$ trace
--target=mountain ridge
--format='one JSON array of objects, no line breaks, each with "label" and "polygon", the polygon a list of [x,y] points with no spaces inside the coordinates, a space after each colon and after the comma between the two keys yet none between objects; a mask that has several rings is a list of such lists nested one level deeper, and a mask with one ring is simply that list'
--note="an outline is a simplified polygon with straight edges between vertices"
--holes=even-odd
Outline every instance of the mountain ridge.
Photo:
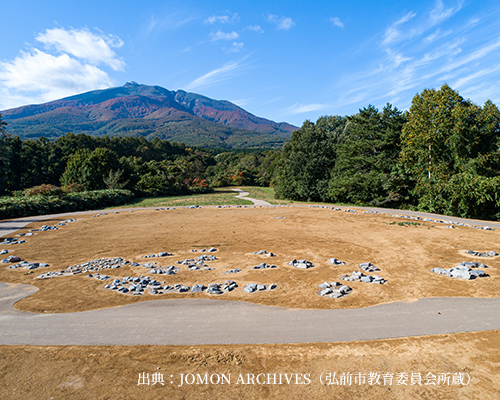
[{"label": "mountain ridge", "polygon": [[2,111],[4,121],[8,123],[7,131],[23,138],[34,138],[42,136],[56,138],[70,132],[97,135],[122,135],[143,136],[178,141],[191,145],[230,147],[254,147],[262,145],[274,147],[282,145],[297,127],[284,122],[279,123],[253,115],[242,108],[226,100],[215,100],[199,94],[187,92],[183,90],[171,91],[160,86],[141,85],[134,82],[128,82],[123,86],[86,92],[41,104],[24,106]]}]

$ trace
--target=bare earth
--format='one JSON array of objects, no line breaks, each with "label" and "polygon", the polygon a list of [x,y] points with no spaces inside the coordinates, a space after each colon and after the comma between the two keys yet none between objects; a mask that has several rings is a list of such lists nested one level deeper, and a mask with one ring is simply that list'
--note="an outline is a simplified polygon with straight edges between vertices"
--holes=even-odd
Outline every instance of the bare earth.
[{"label": "bare earth", "polygon": [[[452,229],[443,224],[402,219],[384,215],[340,212],[322,208],[288,207],[260,208],[212,208],[108,213],[97,218],[79,214],[78,220],[55,231],[37,232],[20,245],[2,247],[30,262],[46,262],[51,266],[28,274],[24,269],[10,270],[1,263],[0,282],[36,285],[40,291],[14,305],[19,310],[43,313],[84,311],[117,306],[154,299],[213,298],[205,293],[129,296],[101,289],[105,282],[82,275],[41,280],[33,279],[39,273],[61,270],[69,266],[103,257],[120,257],[141,263],[155,261],[164,267],[201,254],[189,250],[216,247],[218,260],[208,263],[214,271],[187,271],[185,267],[176,275],[154,277],[169,284],[179,283],[190,286],[196,283],[207,284],[233,278],[240,288],[216,298],[303,309],[355,308],[398,301],[411,301],[427,297],[498,297],[500,286],[499,259],[465,256],[465,250],[500,252],[498,230],[487,231],[463,227]],[[500,331],[488,331],[416,338],[328,344],[189,346],[2,346],[0,360],[0,399],[93,398],[279,398],[496,399],[500,390]],[[421,385],[383,384],[321,385],[321,374],[332,373],[399,373],[429,375],[464,373],[472,379],[468,385],[437,384]],[[335,300],[317,296],[317,285],[325,281],[339,281],[342,274],[357,270],[360,262],[371,262],[381,269],[377,274],[389,281],[383,285],[348,281],[354,292],[344,298]],[[435,267],[450,268],[465,260],[485,262],[489,278],[461,281],[433,274],[430,269]],[[236,384],[240,374],[309,374],[310,384]],[[179,388],[181,374],[231,374],[231,384],[184,385]],[[104,272],[112,277],[149,275],[143,267],[125,267]],[[138,375],[142,373],[164,373],[165,385],[138,385]],[[278,285],[277,290],[248,294],[240,289],[249,282]],[[314,262],[315,268],[298,270],[286,263],[295,258]],[[22,233],[45,224],[53,225],[68,217],[50,221],[36,222],[17,232]],[[172,257],[147,259],[142,256],[162,251],[174,253]],[[276,269],[251,270],[262,262],[278,265]],[[262,249],[274,252],[278,256],[273,258],[251,254]],[[334,266],[327,263],[332,256],[347,262],[347,266]],[[239,274],[222,274],[232,268],[242,268]],[[421,225],[397,225],[407,220]]]}]

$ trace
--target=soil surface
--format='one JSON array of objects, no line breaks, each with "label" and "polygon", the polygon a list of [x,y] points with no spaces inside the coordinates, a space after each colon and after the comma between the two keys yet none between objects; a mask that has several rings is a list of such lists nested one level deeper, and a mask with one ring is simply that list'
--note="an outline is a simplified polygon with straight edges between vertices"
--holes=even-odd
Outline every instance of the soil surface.
[{"label": "soil surface", "polygon": [[[190,271],[183,265],[177,275],[152,275],[143,267],[125,267],[101,272],[113,278],[148,275],[167,284],[208,284],[232,279],[238,283],[239,288],[216,298],[292,308],[309,309],[354,308],[399,301],[411,301],[426,297],[497,297],[500,290],[499,257],[472,257],[465,254],[466,250],[482,251],[499,250],[500,230],[489,231],[462,226],[451,229],[446,224],[409,220],[380,214],[352,213],[322,208],[291,207],[233,208],[154,210],[112,213],[95,217],[91,214],[78,215],[77,221],[55,230],[35,233],[26,239],[26,243],[14,246],[4,246],[12,254],[30,262],[48,263],[51,267],[38,269],[30,273],[23,269],[9,270],[4,263],[0,270],[0,281],[10,283],[25,283],[39,287],[39,292],[15,304],[18,310],[37,312],[72,312],[118,306],[152,299],[213,298],[205,293],[176,293],[157,295],[132,296],[102,289],[106,282],[80,275],[41,280],[34,278],[44,272],[62,270],[70,266],[99,258],[120,257],[140,263],[155,262],[163,266],[175,265],[176,261],[197,257],[203,253],[190,251],[215,246],[217,261],[206,262],[213,270]],[[342,275],[359,269],[358,264],[370,261],[382,270],[374,272],[388,281],[382,285],[360,282],[346,282],[354,291],[340,300],[317,296],[319,284],[326,281],[341,281]],[[484,262],[489,268],[485,269],[489,277],[465,281],[437,275],[430,271],[434,267],[450,268],[465,260]],[[248,283],[277,284],[276,290],[247,294],[241,290]],[[315,264],[313,268],[301,270],[287,264],[293,259],[305,259]],[[28,225],[19,232],[28,232],[30,228],[39,228],[42,224],[55,225],[64,217]],[[276,265],[275,269],[256,270],[251,268],[263,262]],[[174,256],[158,258],[143,258],[146,254],[169,252]],[[260,250],[274,252],[276,258],[252,254]],[[349,265],[332,265],[327,261],[333,256]],[[243,270],[235,274],[225,274],[234,267]]]},{"label": "soil surface", "polygon": [[[445,224],[402,219],[386,215],[342,212],[323,208],[286,207],[258,208],[233,208],[221,208],[129,211],[98,216],[78,215],[77,221],[54,231],[36,232],[21,245],[1,247],[29,262],[47,262],[51,266],[28,273],[24,269],[8,270],[6,264],[0,264],[0,282],[24,283],[38,287],[38,292],[15,304],[16,309],[38,313],[68,312],[101,309],[150,300],[174,298],[211,299],[207,294],[177,294],[129,296],[102,289],[105,282],[80,275],[43,280],[33,279],[38,273],[61,270],[69,266],[103,257],[121,257],[141,263],[155,261],[164,266],[202,254],[189,251],[216,246],[218,260],[207,264],[216,268],[211,271],[189,271],[184,268],[176,275],[154,277],[165,282],[186,284],[221,282],[231,278],[239,284],[238,289],[216,298],[299,309],[356,308],[399,301],[412,301],[427,297],[498,297],[500,283],[498,258],[479,258],[466,255],[466,250],[499,252],[499,233],[460,226],[450,230]],[[0,346],[0,399],[152,399],[267,398],[306,399],[344,398],[383,399],[496,399],[500,390],[500,330],[359,342],[295,344],[165,346]],[[350,295],[336,300],[317,296],[317,285],[325,281],[339,281],[342,274],[357,270],[360,262],[371,262],[381,269],[377,274],[389,281],[383,285],[348,281],[353,290]],[[467,282],[433,274],[430,269],[435,267],[450,268],[465,260],[485,262],[489,276]],[[113,277],[151,275],[141,267],[127,267],[104,272]],[[277,284],[278,289],[246,295],[241,289],[248,282]],[[23,233],[46,224],[53,225],[71,216],[64,216],[41,222],[37,220],[17,233]],[[294,258],[312,261],[316,267],[300,271],[287,264]],[[146,260],[143,255],[171,251],[174,256]],[[251,270],[262,262],[277,264],[277,269]],[[251,254],[262,249],[275,253],[278,257],[272,258]],[[332,256],[349,263],[344,266],[333,266],[327,262]],[[242,268],[239,274],[223,274],[231,268]],[[216,383],[224,374],[231,383]],[[280,378],[282,383],[273,384],[273,374]],[[352,380],[341,381],[350,373]]]},{"label": "soil surface", "polygon": [[[402,400],[498,399],[500,391],[500,331],[491,331],[376,341],[323,344],[197,346],[2,346],[0,360],[0,397],[5,400],[18,399],[209,399],[374,399]],[[352,378],[341,383],[342,374],[347,378],[350,372]],[[149,386],[146,379],[139,380],[140,376],[149,378]],[[164,383],[152,384],[161,378]],[[223,374],[228,380],[221,383]],[[291,380],[287,384],[285,373]]]}]

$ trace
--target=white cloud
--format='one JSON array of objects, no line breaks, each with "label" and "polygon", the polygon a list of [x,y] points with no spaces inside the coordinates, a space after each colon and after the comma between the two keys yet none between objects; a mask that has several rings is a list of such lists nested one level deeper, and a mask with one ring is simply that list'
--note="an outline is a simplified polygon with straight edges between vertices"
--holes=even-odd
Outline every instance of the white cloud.
[{"label": "white cloud", "polygon": [[240,18],[239,17],[238,13],[235,13],[231,15],[216,15],[208,17],[204,22],[205,24],[209,24],[222,23],[222,24],[227,23],[233,23],[238,22]]},{"label": "white cloud", "polygon": [[49,48],[54,48],[59,52],[69,54],[94,64],[105,64],[111,67],[115,71],[124,69],[124,63],[111,48],[119,48],[123,45],[123,41],[117,36],[92,33],[88,29],[74,30],[66,30],[61,28],[47,29],[45,32],[38,35],[35,39],[44,44]]},{"label": "white cloud", "polygon": [[229,79],[234,76],[235,72],[239,69],[244,59],[238,62],[231,62],[219,68],[217,68],[197,78],[188,84],[185,88],[185,90],[191,90],[209,86],[225,81]]},{"label": "white cloud", "polygon": [[264,31],[261,27],[260,25],[252,25],[250,26],[249,26],[245,29],[258,33],[264,33]]},{"label": "white cloud", "polygon": [[292,28],[295,24],[295,23],[292,19],[292,18],[270,14],[267,18],[267,21],[276,24],[276,29],[281,30],[288,30]]},{"label": "white cloud", "polygon": [[222,49],[227,53],[236,53],[240,52],[243,48],[244,47],[244,43],[242,42],[233,42],[231,47],[226,48],[226,47]]},{"label": "white cloud", "polygon": [[32,103],[44,102],[91,90],[113,86],[115,82],[97,65],[103,64],[114,70],[123,70],[125,63],[115,53],[112,49],[121,47],[124,43],[117,37],[100,33],[93,33],[86,29],[81,30],[56,28],[47,30],[36,36],[36,40],[46,45],[45,51],[35,48],[28,51],[21,51],[15,59],[0,62],[0,80],[1,108],[10,108]]},{"label": "white cloud", "polygon": [[447,19],[448,19],[461,9],[463,5],[463,1],[459,1],[456,7],[445,8],[444,4],[442,0],[437,0],[434,9],[430,13],[430,18],[432,25],[435,25]]},{"label": "white cloud", "polygon": [[337,17],[332,17],[331,19],[330,17],[330,22],[335,26],[340,28],[344,28],[344,23]]},{"label": "white cloud", "polygon": [[399,29],[400,26],[406,23],[416,16],[416,15],[413,11],[409,12],[389,27],[386,31],[384,37],[383,44],[386,45],[398,41],[402,35]]},{"label": "white cloud", "polygon": [[322,110],[328,107],[328,106],[329,105],[325,104],[311,103],[313,104],[295,104],[292,106],[288,108],[289,113],[294,114],[301,114],[316,111]]},{"label": "white cloud", "polygon": [[230,32],[223,32],[219,29],[218,31],[210,33],[210,37],[211,41],[215,42],[221,40],[233,40],[238,39],[239,35],[238,33],[234,31]]}]

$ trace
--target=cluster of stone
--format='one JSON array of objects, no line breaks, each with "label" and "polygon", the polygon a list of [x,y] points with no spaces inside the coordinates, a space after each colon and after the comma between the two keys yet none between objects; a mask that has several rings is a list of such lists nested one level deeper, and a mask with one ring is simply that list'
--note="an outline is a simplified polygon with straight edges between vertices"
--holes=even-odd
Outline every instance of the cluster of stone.
[{"label": "cluster of stone", "polygon": [[224,273],[227,274],[232,274],[236,273],[241,272],[241,269],[237,268],[233,269],[231,269]]},{"label": "cluster of stone", "polygon": [[288,264],[296,268],[301,269],[308,269],[314,267],[314,265],[313,263],[306,260],[298,260],[294,259]]},{"label": "cluster of stone", "polygon": [[276,289],[277,285],[273,283],[274,284],[270,284],[267,288],[265,284],[248,283],[242,290],[246,293],[253,293],[261,291],[272,290]]},{"label": "cluster of stone", "polygon": [[213,270],[214,268],[208,266],[205,262],[214,261],[218,260],[215,256],[211,255],[203,255],[201,256],[200,256],[195,259],[189,259],[178,261],[177,260],[177,264],[181,264],[187,266],[189,270]]},{"label": "cluster of stone", "polygon": [[267,252],[266,250],[259,250],[261,251],[253,252],[253,254],[258,255],[264,255],[268,257],[273,257],[277,256],[275,254],[271,252]]},{"label": "cluster of stone", "polygon": [[167,252],[158,252],[160,253],[145,255],[144,258],[155,258],[171,256],[174,254]]},{"label": "cluster of stone", "polygon": [[12,256],[8,256],[6,259],[2,259],[1,262],[2,263],[11,263],[20,262],[21,260],[21,258],[17,256],[11,255]]},{"label": "cluster of stone", "polygon": [[483,252],[479,252],[471,250],[469,250],[465,253],[467,254],[478,257],[494,257],[498,255],[499,254],[495,251]]},{"label": "cluster of stone", "polygon": [[[140,277],[125,277],[121,279],[116,278],[111,283],[104,286],[104,289],[112,290],[131,295],[142,295],[146,290],[151,294],[155,295],[175,292],[180,293],[185,293],[189,292],[194,293],[200,293],[205,291],[208,294],[220,295],[233,290],[238,287],[237,283],[231,280],[227,280],[223,284],[219,283],[211,283],[206,286],[203,284],[195,284],[191,287],[181,284],[165,285],[165,282],[160,282],[147,276],[142,276]],[[97,276],[98,279],[104,279],[101,277]],[[97,278],[94,274],[92,277]]]},{"label": "cluster of stone", "polygon": [[387,282],[385,279],[377,275],[366,275],[364,274],[360,271],[353,271],[350,275],[348,274],[344,274],[341,278],[345,281],[355,281],[369,283],[379,284],[383,284]]},{"label": "cluster of stone", "polygon": [[316,293],[321,296],[333,298],[340,298],[346,296],[352,292],[352,288],[346,285],[343,285],[339,282],[325,282],[317,286],[320,290]]},{"label": "cluster of stone", "polygon": [[99,213],[92,216],[95,218],[102,216],[107,215],[107,213]]},{"label": "cluster of stone", "polygon": [[45,263],[30,263],[26,261],[25,261],[20,262],[20,263],[12,265],[9,266],[8,269],[12,269],[23,268],[27,270],[33,270],[35,269],[49,267],[49,264]]},{"label": "cluster of stone", "polygon": [[277,268],[277,266],[273,264],[270,264],[262,263],[256,266],[252,267],[252,269],[273,269]]},{"label": "cluster of stone", "polygon": [[142,266],[150,269],[149,273],[154,274],[162,275],[164,274],[169,275],[173,275],[177,274],[180,270],[180,268],[174,266],[162,267],[155,263],[153,264],[146,264]]},{"label": "cluster of stone", "polygon": [[392,214],[391,217],[410,219],[422,221],[427,222],[431,222],[448,225],[449,228],[454,228],[458,226],[470,227],[475,229],[490,230],[494,230],[490,227],[486,226],[478,226],[467,223],[458,222],[449,220],[445,220],[431,219],[427,217],[421,218],[423,217],[416,216],[404,215]]},{"label": "cluster of stone", "polygon": [[16,235],[17,237],[21,237],[32,236],[34,235],[33,232],[28,232],[24,233],[21,233]]},{"label": "cluster of stone", "polygon": [[216,248],[212,247],[208,249],[208,250],[204,248],[199,250],[195,249],[189,250],[192,252],[216,252],[217,250]]},{"label": "cluster of stone", "polygon": [[359,267],[362,271],[367,272],[371,272],[380,271],[380,268],[377,267],[373,264],[369,262],[365,263],[363,263],[359,264]]},{"label": "cluster of stone", "polygon": [[343,261],[341,261],[336,258],[330,258],[329,261],[330,264],[335,265],[347,265],[347,263]]},{"label": "cluster of stone", "polygon": [[48,272],[41,275],[37,276],[37,278],[42,279],[53,278],[51,277],[62,276],[75,275],[83,273],[98,272],[110,269],[116,269],[128,264],[130,264],[130,262],[120,257],[115,258],[105,258],[93,260],[88,262],[72,266],[69,267],[62,271],[58,271]]},{"label": "cluster of stone", "polygon": [[111,283],[104,286],[105,289],[115,290],[119,292],[126,293],[133,295],[142,295],[147,288],[152,290],[156,290],[161,289],[161,283],[153,279],[153,280],[146,276],[139,277],[124,277],[121,279],[115,278]]},{"label": "cluster of stone", "polygon": [[16,238],[12,237],[8,237],[3,239],[3,242],[0,242],[1,245],[13,245],[25,243],[25,240],[23,239]]},{"label": "cluster of stone", "polygon": [[465,261],[450,269],[445,269],[438,267],[432,269],[431,271],[439,275],[444,275],[453,278],[465,280],[471,280],[480,277],[486,277],[490,276],[486,274],[485,271],[478,269],[471,269],[474,268],[489,268],[482,263],[472,262],[467,262]]}]

